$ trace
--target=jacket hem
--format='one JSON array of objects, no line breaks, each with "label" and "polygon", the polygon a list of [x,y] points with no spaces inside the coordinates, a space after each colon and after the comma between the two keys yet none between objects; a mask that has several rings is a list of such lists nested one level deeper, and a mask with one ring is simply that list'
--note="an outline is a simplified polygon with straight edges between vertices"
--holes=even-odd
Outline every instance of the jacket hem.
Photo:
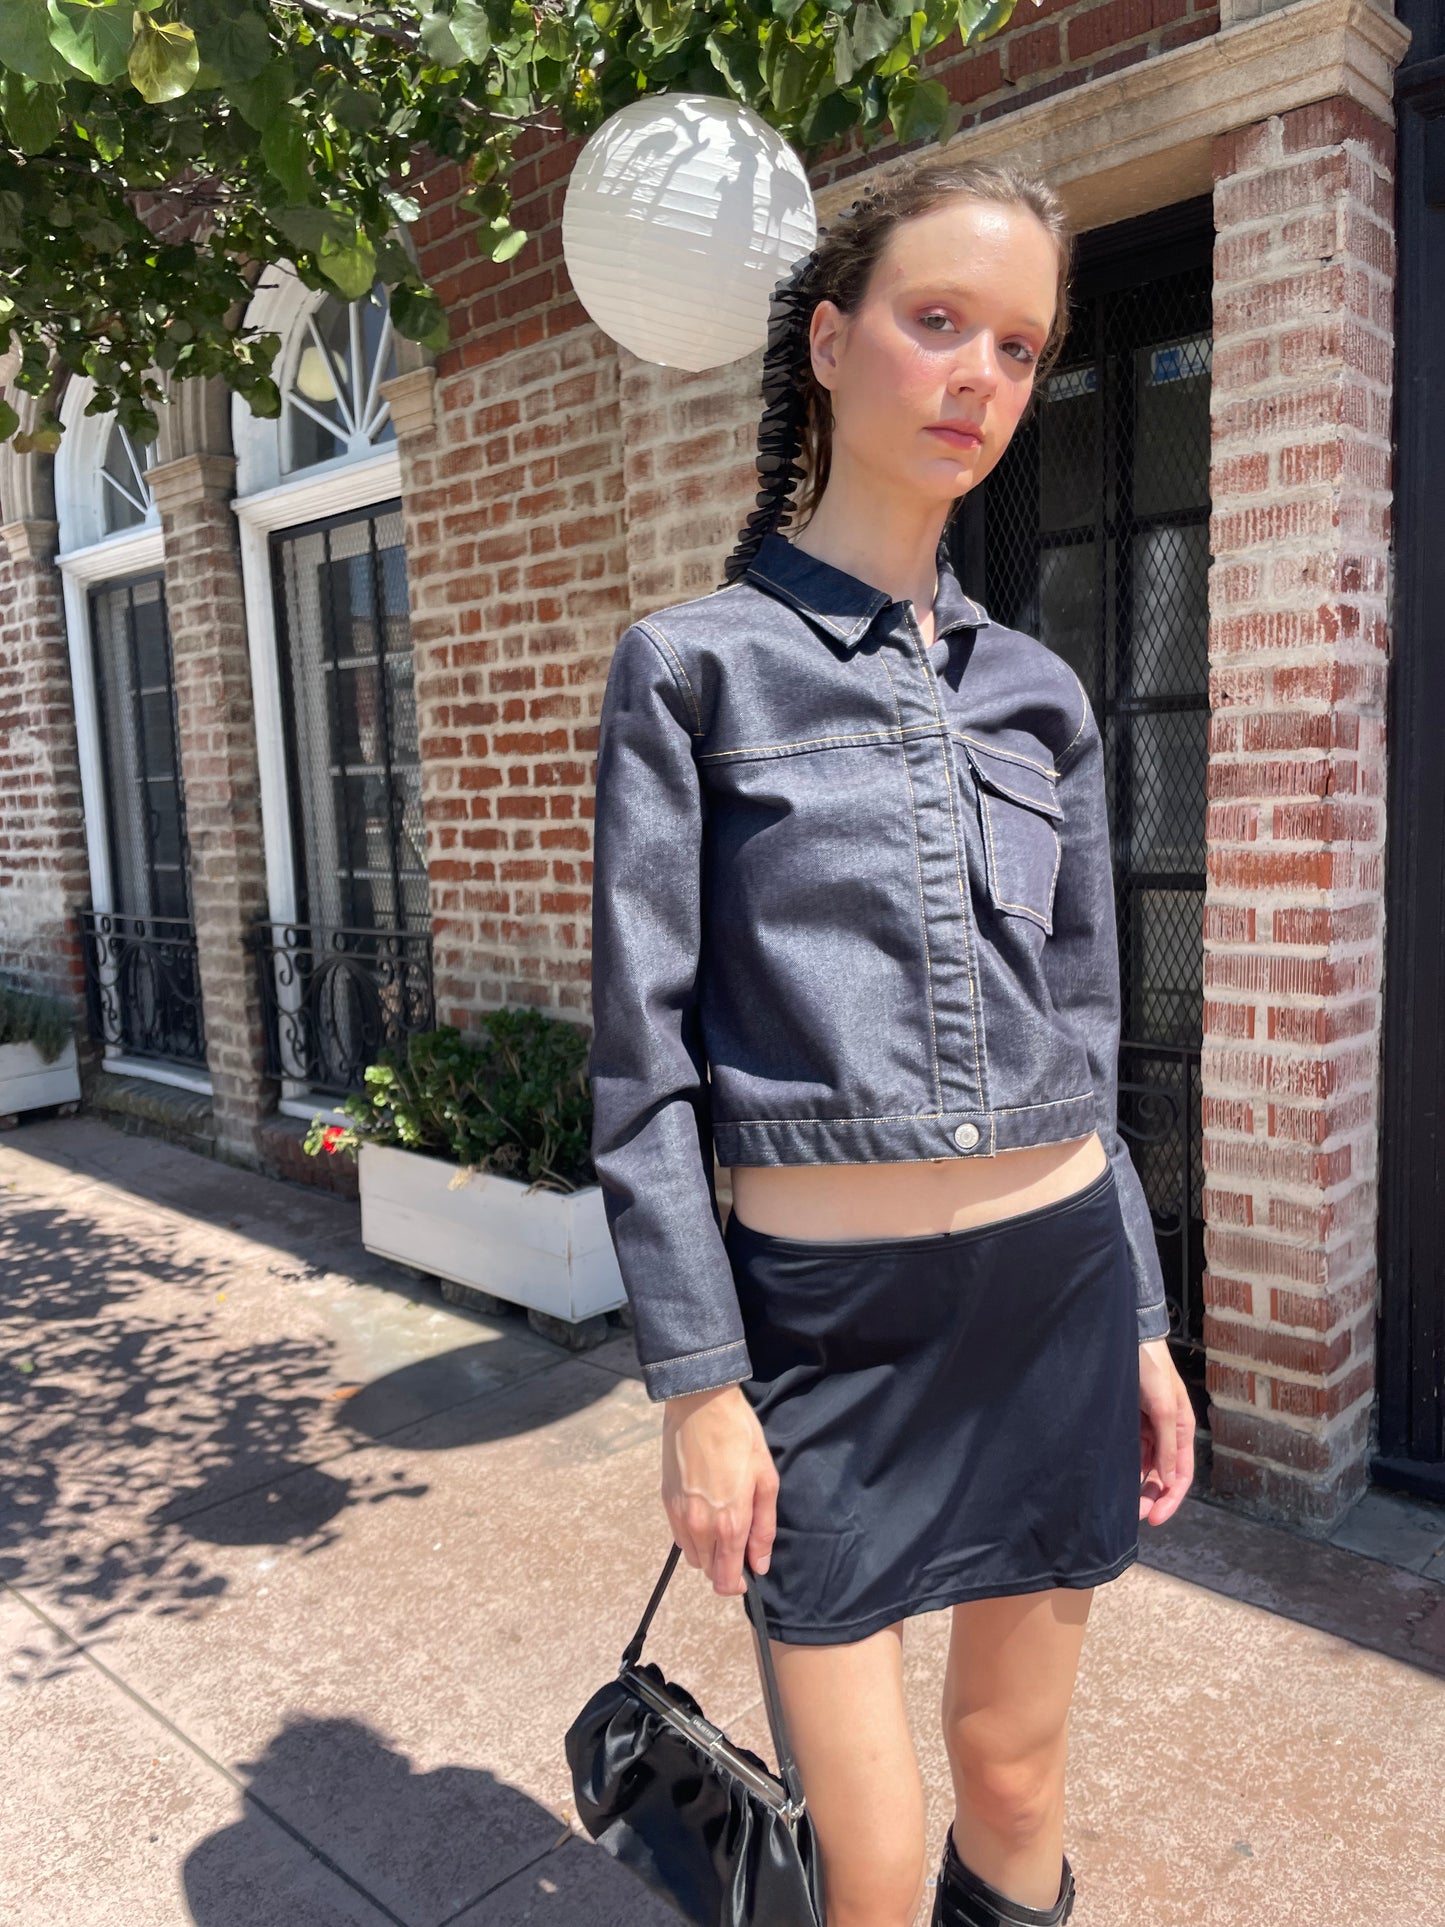
[{"label": "jacket hem", "polygon": [[[1001,1150],[1048,1144],[1086,1135],[1097,1126],[1097,1097],[1093,1090],[1036,1105],[883,1117],[763,1119],[712,1123],[713,1144],[721,1166],[929,1161],[945,1158],[991,1156]],[[969,1125],[977,1135],[972,1145],[959,1145],[954,1132]]]}]

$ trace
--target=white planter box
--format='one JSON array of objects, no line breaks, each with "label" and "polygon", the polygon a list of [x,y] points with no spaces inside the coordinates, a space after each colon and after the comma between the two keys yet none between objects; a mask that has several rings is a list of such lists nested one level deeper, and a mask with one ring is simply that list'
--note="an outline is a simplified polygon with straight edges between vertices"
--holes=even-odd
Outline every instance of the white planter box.
[{"label": "white planter box", "polygon": [[50,1063],[45,1062],[36,1046],[29,1041],[0,1045],[0,1116],[9,1116],[27,1109],[79,1101],[81,1094],[74,1039],[66,1043],[60,1055]]},{"label": "white planter box", "polygon": [[452,1189],[459,1168],[449,1161],[363,1141],[358,1147],[362,1240],[369,1252],[573,1323],[622,1306],[626,1296],[606,1223],[601,1188],[595,1184],[566,1195],[493,1174],[473,1173]]}]

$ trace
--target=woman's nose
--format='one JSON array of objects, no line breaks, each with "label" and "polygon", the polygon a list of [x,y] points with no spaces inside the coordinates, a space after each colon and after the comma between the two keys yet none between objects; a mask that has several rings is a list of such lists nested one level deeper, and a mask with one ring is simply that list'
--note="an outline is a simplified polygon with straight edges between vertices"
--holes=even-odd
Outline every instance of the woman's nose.
[{"label": "woman's nose", "polygon": [[955,360],[950,384],[954,389],[989,390],[996,387],[1000,374],[997,344],[989,332],[980,330],[961,345]]}]

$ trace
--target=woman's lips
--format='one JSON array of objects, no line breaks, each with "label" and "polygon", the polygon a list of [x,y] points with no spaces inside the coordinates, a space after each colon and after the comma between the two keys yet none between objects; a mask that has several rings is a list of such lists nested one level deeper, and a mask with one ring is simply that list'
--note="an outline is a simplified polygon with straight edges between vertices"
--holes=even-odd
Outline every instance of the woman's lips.
[{"label": "woman's lips", "polygon": [[982,432],[977,428],[963,424],[930,424],[927,430],[942,438],[952,446],[964,449],[979,448],[982,444]]}]

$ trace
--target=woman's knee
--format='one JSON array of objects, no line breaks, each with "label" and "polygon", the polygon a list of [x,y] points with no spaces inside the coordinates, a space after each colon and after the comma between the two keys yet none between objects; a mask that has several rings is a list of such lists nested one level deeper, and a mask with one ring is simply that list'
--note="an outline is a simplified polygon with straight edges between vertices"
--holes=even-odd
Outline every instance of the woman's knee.
[{"label": "woman's knee", "polygon": [[996,1835],[1024,1846],[1052,1824],[1063,1792],[1067,1739],[1066,1724],[1046,1740],[1023,1749],[1000,1733],[991,1733],[976,1720],[945,1729],[946,1744],[955,1781],[970,1810]]}]

